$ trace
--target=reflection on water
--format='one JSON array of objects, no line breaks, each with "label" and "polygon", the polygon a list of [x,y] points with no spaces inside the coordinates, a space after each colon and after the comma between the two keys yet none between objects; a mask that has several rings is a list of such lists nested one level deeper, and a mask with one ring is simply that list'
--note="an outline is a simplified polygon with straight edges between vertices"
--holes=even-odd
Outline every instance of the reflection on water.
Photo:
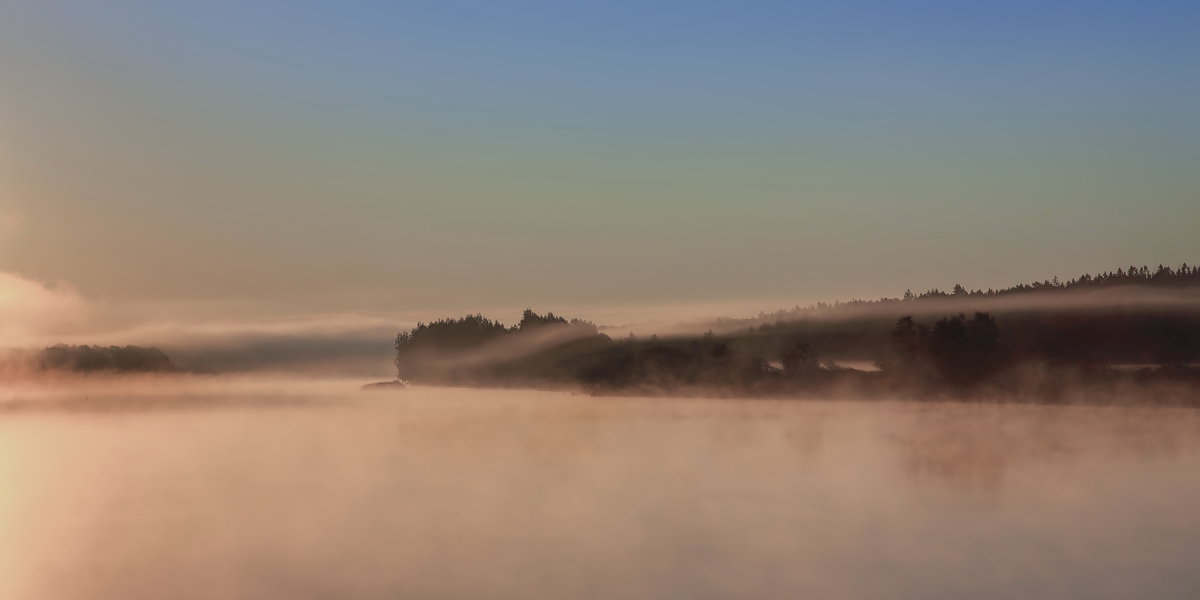
[{"label": "reflection on water", "polygon": [[0,598],[767,598],[804,597],[901,598],[1195,598],[1200,585],[1195,559],[1200,545],[1200,412],[1193,410],[847,402],[725,401],[591,398],[544,392],[423,389],[377,394],[359,392],[353,382],[200,385],[193,381],[182,387],[91,388],[87,394],[24,390],[0,401]]}]

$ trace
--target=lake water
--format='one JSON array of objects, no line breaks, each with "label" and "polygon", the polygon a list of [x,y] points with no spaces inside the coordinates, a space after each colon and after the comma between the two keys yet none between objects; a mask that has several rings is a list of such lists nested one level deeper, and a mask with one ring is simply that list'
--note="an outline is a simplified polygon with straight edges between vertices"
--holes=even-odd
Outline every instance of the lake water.
[{"label": "lake water", "polygon": [[317,598],[694,599],[715,598],[1198,598],[1200,589],[1200,410],[911,403],[595,398],[550,392],[413,389],[401,392],[360,392],[356,382],[206,381],[131,386],[113,382],[9,390],[0,401],[0,599]]}]

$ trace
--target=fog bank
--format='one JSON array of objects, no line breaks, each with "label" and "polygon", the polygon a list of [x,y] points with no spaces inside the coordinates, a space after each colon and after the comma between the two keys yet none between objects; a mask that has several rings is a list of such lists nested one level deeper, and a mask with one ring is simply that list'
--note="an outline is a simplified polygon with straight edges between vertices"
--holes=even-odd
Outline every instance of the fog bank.
[{"label": "fog bank", "polygon": [[[0,498],[0,598],[180,598],[484,598],[534,600],[604,596],[648,600],[710,598],[1131,598],[1190,599],[1200,582],[1193,564],[1200,533],[1200,414],[1193,410],[876,402],[789,402],[577,397],[559,393],[416,388],[393,394],[361,393],[341,380],[298,382],[239,377],[196,379],[138,384],[132,388],[83,385],[58,395],[56,409],[0,412],[0,481],[15,482]],[[98,392],[113,410],[84,410],[70,405]]]}]

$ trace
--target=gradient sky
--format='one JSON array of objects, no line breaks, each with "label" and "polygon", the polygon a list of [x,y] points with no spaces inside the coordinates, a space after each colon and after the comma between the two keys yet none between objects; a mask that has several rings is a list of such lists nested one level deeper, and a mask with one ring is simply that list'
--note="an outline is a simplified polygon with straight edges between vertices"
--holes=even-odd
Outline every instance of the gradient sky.
[{"label": "gradient sky", "polygon": [[950,286],[987,287],[1128,265],[1200,261],[1200,9],[1196,2],[896,1],[864,2],[226,2],[0,0],[0,271],[43,282],[66,281],[92,301],[191,315],[243,316],[348,311],[457,311],[530,306],[593,316],[602,306],[745,303],[760,308]]}]

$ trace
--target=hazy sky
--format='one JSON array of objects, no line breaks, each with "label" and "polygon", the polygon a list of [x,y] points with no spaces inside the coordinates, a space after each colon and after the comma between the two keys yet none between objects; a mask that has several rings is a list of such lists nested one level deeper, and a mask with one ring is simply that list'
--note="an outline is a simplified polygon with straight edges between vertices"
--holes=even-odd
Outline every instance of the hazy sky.
[{"label": "hazy sky", "polygon": [[985,287],[1126,265],[1200,260],[1200,3],[1181,1],[644,2],[223,2],[0,0],[0,271],[38,282],[64,282],[89,301],[139,307],[177,316],[483,310],[526,306],[577,313],[615,306],[746,303],[762,308],[857,296],[899,295],[906,287]]}]

